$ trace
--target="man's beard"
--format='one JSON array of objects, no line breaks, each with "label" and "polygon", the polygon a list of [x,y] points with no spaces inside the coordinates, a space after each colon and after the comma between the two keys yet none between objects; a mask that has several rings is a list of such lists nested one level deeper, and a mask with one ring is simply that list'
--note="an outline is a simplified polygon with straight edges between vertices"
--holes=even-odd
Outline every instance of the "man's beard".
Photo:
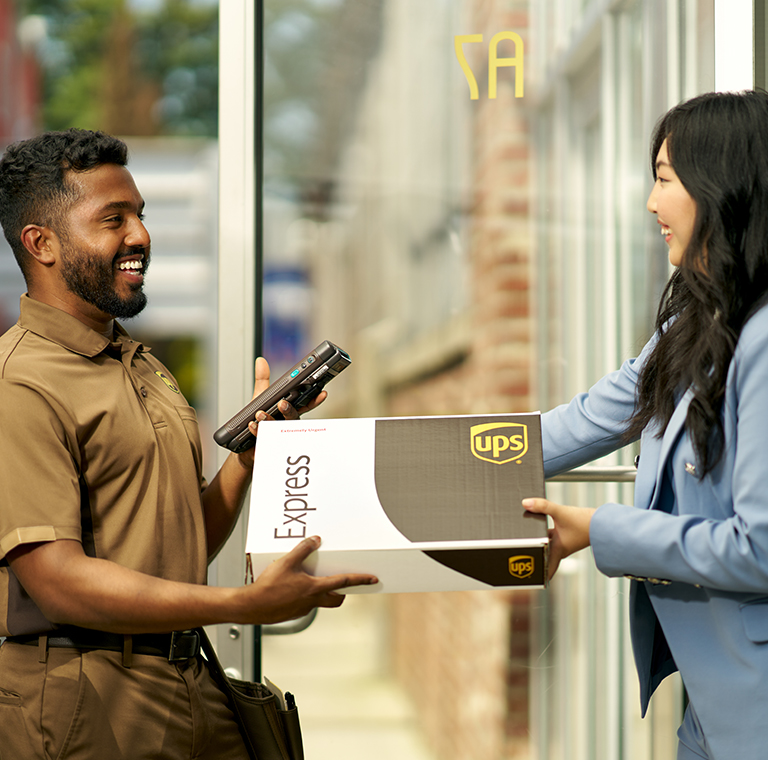
[{"label": "man's beard", "polygon": [[[131,294],[124,298],[118,295],[115,285],[114,259],[110,262],[98,255],[81,250],[76,252],[65,246],[60,254],[63,261],[62,276],[69,289],[86,302],[115,318],[128,319],[137,316],[146,306],[147,298],[142,289],[144,283],[137,283],[130,286]],[[144,255],[143,273],[146,272],[149,262],[149,247],[140,250]],[[131,252],[124,252],[115,257],[123,256]]]}]

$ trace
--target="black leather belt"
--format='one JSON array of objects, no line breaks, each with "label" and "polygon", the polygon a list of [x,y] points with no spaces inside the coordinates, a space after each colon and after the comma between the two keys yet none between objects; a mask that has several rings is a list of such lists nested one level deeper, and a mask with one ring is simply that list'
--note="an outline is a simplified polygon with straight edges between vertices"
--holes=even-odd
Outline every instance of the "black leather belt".
[{"label": "black leather belt", "polygon": [[[142,634],[124,635],[68,626],[42,635],[47,637],[47,646],[55,648],[72,648],[85,651],[104,650],[120,652],[165,657],[172,663],[190,659],[198,655],[200,651],[200,633],[196,630],[177,631],[161,634]],[[7,641],[27,645],[40,645],[41,634],[8,637]]]}]

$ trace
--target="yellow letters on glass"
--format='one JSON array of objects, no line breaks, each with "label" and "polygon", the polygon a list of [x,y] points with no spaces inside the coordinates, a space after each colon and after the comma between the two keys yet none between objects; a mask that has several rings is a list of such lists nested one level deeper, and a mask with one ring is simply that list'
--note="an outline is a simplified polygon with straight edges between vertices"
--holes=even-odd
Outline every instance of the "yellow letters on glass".
[{"label": "yellow letters on glass", "polygon": [[[488,99],[496,99],[497,93],[498,67],[515,67],[515,98],[523,97],[524,89],[524,47],[522,39],[519,34],[511,31],[503,31],[494,35],[489,45],[488,60],[489,71],[488,86]],[[483,41],[483,34],[473,34],[469,35],[455,35],[454,40],[454,47],[456,56],[468,82],[470,90],[470,99],[475,100],[479,99],[479,89],[477,80],[465,56],[463,47],[464,43],[477,43]],[[515,55],[511,57],[498,57],[498,45],[503,40],[509,40],[513,42],[515,47]]]}]

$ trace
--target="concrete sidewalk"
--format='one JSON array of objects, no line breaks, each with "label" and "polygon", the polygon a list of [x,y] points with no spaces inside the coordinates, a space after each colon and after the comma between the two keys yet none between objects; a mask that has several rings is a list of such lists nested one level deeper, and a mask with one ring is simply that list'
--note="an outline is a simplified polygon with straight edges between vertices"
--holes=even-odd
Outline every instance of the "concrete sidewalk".
[{"label": "concrete sidewalk", "polygon": [[368,760],[434,760],[434,756],[428,752],[408,698],[388,672],[386,649],[387,625],[386,598],[378,595],[350,595],[340,609],[320,610],[313,624],[304,632],[282,636],[264,636],[262,645],[263,673],[279,687],[294,693],[300,713],[307,760],[341,760],[361,758]]}]

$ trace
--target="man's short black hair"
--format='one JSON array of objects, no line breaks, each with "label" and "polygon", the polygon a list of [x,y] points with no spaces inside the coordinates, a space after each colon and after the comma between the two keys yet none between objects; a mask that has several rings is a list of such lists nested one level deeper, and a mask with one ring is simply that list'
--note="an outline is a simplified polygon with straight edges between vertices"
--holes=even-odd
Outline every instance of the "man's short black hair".
[{"label": "man's short black hair", "polygon": [[83,172],[106,164],[127,165],[128,151],[124,142],[103,132],[72,128],[65,131],[48,132],[9,146],[0,160],[0,224],[25,278],[29,277],[28,255],[21,241],[21,231],[30,223],[66,232],[63,228],[65,213],[78,198],[76,187],[67,181],[67,172]]}]

